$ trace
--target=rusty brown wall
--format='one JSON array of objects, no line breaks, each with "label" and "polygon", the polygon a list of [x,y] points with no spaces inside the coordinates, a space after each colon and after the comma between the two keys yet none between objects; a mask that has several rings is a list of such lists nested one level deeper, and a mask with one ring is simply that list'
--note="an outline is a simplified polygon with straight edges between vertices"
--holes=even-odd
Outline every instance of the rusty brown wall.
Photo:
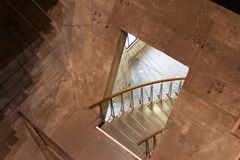
[{"label": "rusty brown wall", "polygon": [[[1,69],[4,79],[10,79],[0,85],[0,105],[6,108],[5,99],[9,100],[8,104],[14,108],[19,105],[22,111],[32,120],[47,133],[51,135],[60,134],[55,136],[56,140],[60,137],[58,142],[77,157],[77,153],[86,153],[82,155],[90,159],[96,158],[91,152],[95,146],[103,146],[94,148],[99,151],[95,153],[99,159],[130,159],[131,157],[119,147],[113,147],[113,144],[91,128],[98,116],[97,111],[86,111],[88,106],[108,94],[111,88],[118,65],[120,46],[123,36],[121,30],[131,33],[147,43],[189,66],[190,72],[163,136],[154,155],[153,159],[179,160],[186,159],[204,159],[217,160],[234,159],[240,151],[240,141],[229,133],[239,117],[240,93],[239,76],[240,46],[240,27],[239,14],[207,0],[175,0],[171,1],[157,0],[83,0],[79,1],[71,0],[62,0],[57,3],[51,0],[51,3],[27,0],[23,1],[9,0],[11,5],[5,3],[8,13],[7,17],[15,17],[8,33],[1,32],[2,37],[1,46],[6,46],[3,42],[10,41],[3,53],[13,52],[17,54],[6,58],[2,64],[11,69]],[[74,134],[68,136],[64,134],[64,126],[68,128],[67,120],[74,114],[79,118],[81,123],[73,124],[80,127],[79,135],[86,135],[83,146],[71,148],[67,143],[61,141],[62,136],[70,141]],[[12,146],[16,150],[20,149],[21,145],[16,146],[13,144],[22,142],[21,137],[15,137],[15,131],[10,129],[11,134],[1,134],[0,140],[6,140],[0,151],[0,155],[4,157],[8,154],[15,155],[11,151]],[[17,93],[25,98],[16,103],[13,97]],[[102,152],[98,150],[110,150],[113,152]],[[10,39],[9,32],[14,36]],[[11,135],[7,140],[5,135]],[[6,141],[12,142],[6,146]],[[91,147],[85,148],[91,142]],[[15,88],[11,93],[11,87]],[[20,32],[16,30],[20,28]]]},{"label": "rusty brown wall", "polygon": [[181,1],[156,1],[158,0],[146,1],[141,0],[123,1],[116,1],[113,21],[124,30],[133,34],[139,38],[182,62],[190,67],[190,72],[170,119],[163,137],[158,146],[153,159],[164,159],[168,160],[183,159],[217,159],[215,160],[235,159],[239,153],[240,143],[239,139],[232,135],[230,131],[238,119],[240,114],[239,106],[240,102],[240,83],[239,67],[240,57],[239,53],[240,49],[240,15],[215,3],[206,0],[196,1],[189,0]]}]

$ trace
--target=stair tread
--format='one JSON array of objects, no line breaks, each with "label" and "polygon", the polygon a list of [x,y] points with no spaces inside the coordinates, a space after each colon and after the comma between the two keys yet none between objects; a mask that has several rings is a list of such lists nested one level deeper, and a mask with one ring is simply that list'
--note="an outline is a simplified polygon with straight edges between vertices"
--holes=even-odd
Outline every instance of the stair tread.
[{"label": "stair tread", "polygon": [[168,118],[168,111],[167,114],[165,110],[164,112],[161,108],[163,107],[161,106],[163,105],[154,103],[153,106],[149,106],[149,108],[154,114],[155,115],[160,119],[161,119],[161,120],[164,125],[165,126],[167,122]]},{"label": "stair tread", "polygon": [[131,128],[137,132],[141,137],[145,137],[149,135],[148,131],[143,127],[140,123],[130,116],[129,115],[128,113],[125,113],[120,117],[121,121],[122,121],[130,126],[131,126]]},{"label": "stair tread", "polygon": [[[106,122],[101,128],[120,143],[134,153],[140,157],[144,157],[145,155],[145,151],[146,143],[140,144],[142,145],[137,145],[137,142],[157,131],[165,127],[166,124],[169,116],[173,107],[174,102],[172,100],[168,99],[161,102],[154,102],[152,107],[148,104],[149,105],[144,105],[144,106],[140,108],[136,108],[130,112],[126,112],[122,113],[120,117],[116,117],[110,122]],[[150,150],[154,149],[153,148],[153,138],[152,138],[148,140]],[[157,140],[158,142],[160,138],[160,134],[156,136]]]},{"label": "stair tread", "polygon": [[128,137],[112,125],[110,123],[106,123],[100,128],[102,129],[124,146],[137,155],[141,157],[144,155],[144,151],[142,147],[140,147],[135,143],[130,140],[129,137]]},{"label": "stair tread", "polygon": [[141,138],[142,140],[141,135],[138,134],[135,130],[131,128],[132,127],[120,120],[122,119],[119,118],[115,118],[111,123],[119,130],[129,137],[133,142],[137,143],[137,140],[138,142]]},{"label": "stair tread", "polygon": [[164,128],[165,124],[163,120],[155,114],[154,113],[150,108],[153,108],[149,106],[146,106],[138,111],[142,112],[141,113],[148,117],[148,118],[157,129],[159,129]]},{"label": "stair tread", "polygon": [[152,123],[148,118],[148,117],[140,112],[139,109],[137,109],[133,110],[133,111],[129,113],[129,115],[140,123],[148,132],[148,134],[150,134],[156,131],[157,129],[157,127],[152,124]]},{"label": "stair tread", "polygon": [[164,101],[172,110],[174,103],[174,102],[176,99],[168,99]]},{"label": "stair tread", "polygon": [[165,113],[167,117],[170,115],[172,108],[172,102],[169,101],[171,100],[168,100],[164,101],[160,102],[160,101],[156,103],[160,108],[163,112],[164,113]]}]

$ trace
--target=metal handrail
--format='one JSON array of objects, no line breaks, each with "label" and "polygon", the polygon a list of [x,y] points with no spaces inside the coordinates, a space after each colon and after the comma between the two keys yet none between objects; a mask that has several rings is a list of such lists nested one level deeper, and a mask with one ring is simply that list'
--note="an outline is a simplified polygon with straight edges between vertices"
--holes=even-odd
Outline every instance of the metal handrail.
[{"label": "metal handrail", "polygon": [[187,78],[183,77],[178,77],[180,78],[171,78],[167,79],[159,80],[154,81],[141,84],[133,87],[128,87],[130,88],[125,89],[122,91],[114,94],[108,97],[107,97],[100,101],[88,107],[88,109],[92,109],[98,106],[107,101],[111,100],[111,99],[120,95],[122,95],[122,94],[135,89],[151,85],[159,83],[169,82],[171,81],[184,80]]},{"label": "metal handrail", "polygon": [[[153,107],[153,106],[156,101],[153,100],[156,100],[162,102],[164,102],[166,97],[168,99],[174,104],[176,97],[171,93],[175,93],[177,97],[178,96],[182,87],[182,83],[187,78],[183,77],[179,77],[177,78],[173,78],[158,80],[150,82],[140,84],[136,86],[130,87],[123,90],[108,97],[107,97],[100,101],[88,107],[88,109],[92,109],[98,106],[99,106],[100,115],[101,121],[98,126],[102,126],[105,123],[106,119],[111,120],[120,115],[121,116],[125,111],[129,111],[129,109],[133,110],[135,107],[135,105],[141,107],[139,108],[144,108],[145,104],[151,107]],[[157,142],[157,135],[162,133],[164,129],[161,129],[157,131],[138,141],[137,144],[138,145],[145,143],[146,151],[145,150],[146,157],[151,157],[154,149],[155,149]],[[135,89],[136,90],[138,91],[140,95],[138,98],[138,105],[134,102],[134,97],[133,93]],[[145,87],[150,87],[149,89],[149,93],[146,98],[143,93]],[[165,92],[163,87],[165,82],[166,82],[170,83],[169,88]],[[173,85],[174,81],[180,81],[180,82],[177,89],[178,90],[174,89]],[[155,99],[154,96],[154,85],[160,86],[159,87],[159,89],[156,94]],[[131,96],[129,96],[125,99],[123,98],[123,94],[126,94],[127,92]],[[151,138],[153,142],[151,149],[149,142]],[[117,101],[114,102],[114,98],[118,98]]]},{"label": "metal handrail", "polygon": [[[145,143],[145,153],[146,157],[151,158],[153,152],[157,144],[157,140],[156,136],[164,131],[162,130],[164,129],[161,129],[157,131],[148,136],[137,142],[137,145],[141,145],[141,144]],[[152,150],[150,149],[149,142],[151,138],[153,141],[153,145],[152,143],[153,147]]]},{"label": "metal handrail", "polygon": [[[20,117],[22,117],[25,121],[26,122],[31,126],[43,142],[51,148],[57,153],[59,153],[63,155],[65,157],[63,157],[60,155],[64,160],[74,160],[68,153],[55,142],[50,138],[39,128],[26,117],[23,113],[19,111],[18,114],[19,112]],[[48,145],[50,142],[50,146]],[[54,147],[51,147],[52,146]]]},{"label": "metal handrail", "polygon": [[137,145],[140,145],[145,142],[157,135],[163,132],[164,129],[161,129],[159,130],[144,138],[137,142]]}]

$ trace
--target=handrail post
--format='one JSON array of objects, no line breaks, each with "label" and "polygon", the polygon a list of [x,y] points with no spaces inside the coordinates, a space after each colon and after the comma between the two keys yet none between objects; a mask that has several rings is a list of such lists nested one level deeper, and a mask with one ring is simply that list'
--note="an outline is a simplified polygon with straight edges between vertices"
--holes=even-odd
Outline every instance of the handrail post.
[{"label": "handrail post", "polygon": [[143,93],[143,87],[141,87],[141,92],[140,90],[141,97],[140,95],[141,99],[141,107],[143,107],[144,103],[143,105],[144,101],[143,98],[144,100]]},{"label": "handrail post", "polygon": [[146,157],[150,158],[151,157],[150,152],[150,150],[148,141],[149,140],[145,141],[145,148],[146,146],[145,150],[146,148],[146,154],[145,152],[146,156]]},{"label": "handrail post", "polygon": [[115,116],[115,113],[112,99],[111,97],[110,102],[111,115],[114,119]]},{"label": "handrail post", "polygon": [[123,94],[120,95],[121,101],[121,112],[123,113],[125,111],[124,104]]},{"label": "handrail post", "polygon": [[179,95],[182,87],[182,82],[184,81],[180,81],[178,88],[178,92],[177,90],[178,93]]},{"label": "handrail post", "polygon": [[133,110],[134,108],[134,99],[133,90],[130,91],[131,95],[131,101],[130,104],[132,105],[130,105]]},{"label": "handrail post", "polygon": [[169,91],[168,92],[169,98],[171,98],[172,90],[172,82],[170,82]]},{"label": "handrail post", "polygon": [[161,83],[160,86],[159,93],[158,97],[161,103],[162,103],[163,99],[163,83]]},{"label": "handrail post", "polygon": [[100,117],[103,124],[105,121],[105,117],[103,112],[103,108],[102,104],[99,105],[100,108],[99,109],[100,113]]},{"label": "handrail post", "polygon": [[150,92],[150,104],[152,108],[153,105],[153,85],[151,85]]}]

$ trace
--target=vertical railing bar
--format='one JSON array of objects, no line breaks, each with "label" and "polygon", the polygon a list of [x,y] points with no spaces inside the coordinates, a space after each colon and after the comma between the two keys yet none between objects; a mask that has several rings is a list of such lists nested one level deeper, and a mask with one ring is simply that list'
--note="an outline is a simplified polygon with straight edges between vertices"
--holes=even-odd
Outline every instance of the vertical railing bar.
[{"label": "vertical railing bar", "polygon": [[111,115],[114,119],[115,116],[115,113],[112,99],[111,97],[110,101]]},{"label": "vertical railing bar", "polygon": [[163,83],[160,84],[159,95],[158,97],[161,103],[163,100]]},{"label": "vertical railing bar", "polygon": [[180,93],[182,86],[182,81],[180,81],[178,88],[178,95]]},{"label": "vertical railing bar", "polygon": [[102,104],[99,105],[100,109],[100,117],[103,123],[104,121],[105,123],[105,118],[104,115],[103,110],[102,106],[103,108]]},{"label": "vertical railing bar", "polygon": [[180,80],[177,91],[175,91],[176,96],[177,98],[180,93],[182,86],[182,82],[184,82]]},{"label": "vertical railing bar", "polygon": [[141,92],[140,90],[141,94],[141,97],[140,95],[141,99],[141,107],[143,107],[144,100],[142,99],[144,99],[143,94],[143,87],[141,87]]},{"label": "vertical railing bar", "polygon": [[121,112],[124,112],[125,111],[124,107],[124,103],[123,94],[120,95],[121,97],[120,96],[121,100]]},{"label": "vertical railing bar", "polygon": [[128,92],[130,91],[127,92],[129,103],[129,109],[128,107],[127,111],[132,110],[132,106],[131,97],[131,93]]},{"label": "vertical railing bar", "polygon": [[134,99],[133,90],[130,91],[131,95],[131,106],[133,110],[134,108]]},{"label": "vertical railing bar", "polygon": [[150,104],[152,108],[153,105],[153,85],[151,85],[150,92]]},{"label": "vertical railing bar", "polygon": [[148,95],[147,93],[148,101],[151,102],[151,87],[150,88],[150,93],[149,91],[150,94]]},{"label": "vertical railing bar", "polygon": [[169,90],[168,95],[171,99],[172,87],[172,82],[170,82]]},{"label": "vertical railing bar", "polygon": [[150,158],[150,150],[148,140],[145,142],[146,146],[146,157]]}]

